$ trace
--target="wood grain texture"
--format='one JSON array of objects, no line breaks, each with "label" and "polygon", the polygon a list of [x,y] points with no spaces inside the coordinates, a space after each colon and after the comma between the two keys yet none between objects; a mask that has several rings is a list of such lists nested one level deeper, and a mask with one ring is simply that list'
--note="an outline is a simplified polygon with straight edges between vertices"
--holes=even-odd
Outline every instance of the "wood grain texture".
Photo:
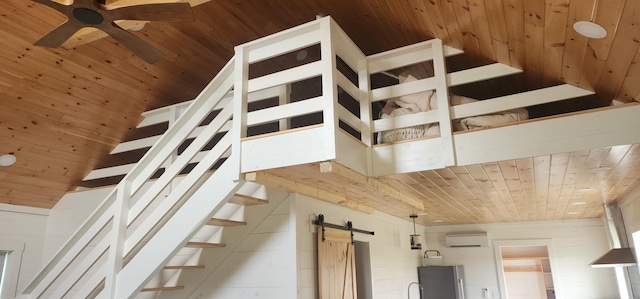
[{"label": "wood grain texture", "polygon": [[[355,210],[371,213],[374,209],[403,219],[413,214],[418,214],[417,223],[428,225],[568,220],[600,217],[602,213],[602,204],[612,202],[629,191],[640,179],[640,172],[637,168],[640,162],[640,145],[626,145],[613,147],[462,166],[455,166],[427,171],[370,178],[364,177],[335,162],[330,162],[332,171],[320,171],[320,165],[315,163],[252,173],[252,180],[259,183],[300,193]],[[417,199],[424,208],[418,209],[412,199]]]},{"label": "wood grain texture", "polygon": [[350,231],[327,228],[318,226],[317,231],[317,242],[318,294],[320,299],[357,299],[355,255],[355,251]]},{"label": "wood grain texture", "polygon": [[[597,95],[570,102],[540,105],[529,110],[532,115],[546,115],[608,105],[614,98],[626,103],[640,98],[640,58],[637,22],[640,5],[634,1],[554,0],[399,0],[303,1],[283,0],[257,1],[243,0],[206,2],[193,7],[196,22],[150,22],[135,34],[161,51],[164,58],[154,64],[147,64],[109,37],[57,49],[34,47],[34,42],[65,21],[65,17],[46,6],[27,0],[0,0],[0,104],[0,154],[12,153],[19,159],[15,166],[0,168],[0,203],[52,208],[65,192],[76,189],[85,175],[96,167],[130,160],[126,156],[108,157],[111,150],[120,142],[132,139],[143,111],[193,99],[233,55],[234,46],[313,20],[319,15],[330,15],[367,55],[438,37],[447,45],[462,49],[466,54],[446,59],[449,69],[460,69],[499,61],[524,70],[524,75],[455,87],[456,92],[470,97],[487,98],[564,82],[596,91]],[[599,217],[601,203],[615,200],[638,183],[637,144],[627,148],[594,150],[444,169],[433,171],[377,178],[389,186],[404,190],[409,198],[420,198],[428,216],[423,221],[431,224],[444,223],[495,222],[585,218]],[[362,211],[385,210],[404,219],[415,207],[399,199],[353,188],[354,198],[348,198],[350,205]],[[602,39],[589,39],[574,32],[573,22],[593,20],[608,30],[608,36]],[[333,194],[334,202],[344,202],[345,197],[335,197],[341,188],[331,182],[323,189],[303,189],[316,194]],[[590,173],[586,170],[603,165],[613,166],[607,174]],[[280,177],[282,185],[295,182],[295,176]]]}]

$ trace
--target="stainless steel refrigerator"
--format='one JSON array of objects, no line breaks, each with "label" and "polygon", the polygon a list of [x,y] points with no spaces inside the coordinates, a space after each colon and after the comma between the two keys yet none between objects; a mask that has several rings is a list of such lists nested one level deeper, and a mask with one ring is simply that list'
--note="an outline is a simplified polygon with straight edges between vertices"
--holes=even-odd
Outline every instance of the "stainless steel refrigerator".
[{"label": "stainless steel refrigerator", "polygon": [[460,264],[455,266],[426,266],[418,267],[418,274],[419,282],[422,287],[421,292],[421,299],[464,299],[464,291],[463,268]]}]

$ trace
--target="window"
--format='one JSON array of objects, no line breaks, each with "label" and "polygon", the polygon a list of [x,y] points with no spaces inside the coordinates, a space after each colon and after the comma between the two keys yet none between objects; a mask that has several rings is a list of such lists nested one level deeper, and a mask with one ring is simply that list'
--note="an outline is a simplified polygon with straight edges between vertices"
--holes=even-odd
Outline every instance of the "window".
[{"label": "window", "polygon": [[640,298],[640,268],[637,264],[640,258],[640,230],[632,233],[632,242],[630,247],[634,250],[636,261],[636,266],[630,267],[627,268],[627,272],[630,282],[631,289],[633,294],[633,298]]},{"label": "window", "polygon": [[0,298],[15,298],[17,294],[18,277],[20,272],[20,264],[22,260],[22,253],[23,253],[25,244],[20,242],[0,242]]},{"label": "window", "polygon": [[4,275],[6,271],[6,267],[5,267],[8,254],[8,252],[6,251],[0,250],[0,290],[2,290],[3,289]]}]

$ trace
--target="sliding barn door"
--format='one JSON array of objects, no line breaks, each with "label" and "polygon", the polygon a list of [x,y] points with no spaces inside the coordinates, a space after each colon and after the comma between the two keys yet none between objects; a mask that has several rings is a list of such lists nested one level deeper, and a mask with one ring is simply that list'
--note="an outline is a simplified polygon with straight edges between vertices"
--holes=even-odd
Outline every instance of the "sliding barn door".
[{"label": "sliding barn door", "polygon": [[318,226],[317,236],[318,234],[318,263],[319,299],[357,299],[356,275],[354,245],[351,242],[351,232],[349,231],[334,229],[325,227],[324,243],[322,239],[322,227]]}]

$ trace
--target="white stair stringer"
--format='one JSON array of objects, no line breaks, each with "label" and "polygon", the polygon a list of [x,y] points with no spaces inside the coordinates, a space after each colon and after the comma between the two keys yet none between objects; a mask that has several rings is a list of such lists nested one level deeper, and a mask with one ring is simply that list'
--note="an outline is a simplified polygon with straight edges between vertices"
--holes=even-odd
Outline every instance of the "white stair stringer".
[{"label": "white stair stringer", "polygon": [[178,279],[173,285],[185,286],[183,289],[160,292],[154,299],[164,299],[187,298],[204,283],[218,270],[220,266],[252,233],[256,231],[272,213],[282,205],[291,194],[280,190],[269,190],[268,202],[257,207],[245,207],[245,217],[247,224],[239,226],[225,227],[222,237],[226,246],[221,248],[208,249],[202,250],[199,263],[205,266],[201,269],[183,270],[180,274]]},{"label": "white stair stringer", "polygon": [[[179,250],[177,254],[171,258],[163,268],[143,289],[135,298],[140,299],[160,298],[160,294],[166,294],[167,298],[182,297],[178,291],[184,289],[193,284],[191,279],[182,279],[184,272],[193,273],[198,277],[202,276],[205,270],[211,268],[212,264],[202,262],[202,255],[214,255],[223,259],[232,251],[224,250],[228,247],[232,249],[236,246],[235,240],[242,239],[249,233],[254,230],[257,224],[263,222],[262,214],[268,216],[272,210],[269,198],[277,199],[276,202],[280,202],[280,198],[285,196],[276,195],[272,192],[267,193],[266,187],[252,182],[245,182],[240,190],[235,194],[233,199],[222,206],[210,220],[191,238],[190,242],[218,243],[226,245],[223,247],[210,249],[206,248],[193,248],[185,247]],[[245,212],[249,206],[239,201],[239,196],[243,199],[251,198],[258,202],[261,207],[249,208],[249,221],[246,221]]]},{"label": "white stair stringer", "polygon": [[[244,180],[235,181],[228,178],[237,178],[238,170],[236,163],[224,163],[184,204],[132,259],[122,269],[116,277],[116,285],[114,298],[133,298],[154,276],[191,238],[200,228],[204,226],[223,205],[220,204],[231,198],[245,182]],[[105,298],[100,294],[99,298]]]}]

